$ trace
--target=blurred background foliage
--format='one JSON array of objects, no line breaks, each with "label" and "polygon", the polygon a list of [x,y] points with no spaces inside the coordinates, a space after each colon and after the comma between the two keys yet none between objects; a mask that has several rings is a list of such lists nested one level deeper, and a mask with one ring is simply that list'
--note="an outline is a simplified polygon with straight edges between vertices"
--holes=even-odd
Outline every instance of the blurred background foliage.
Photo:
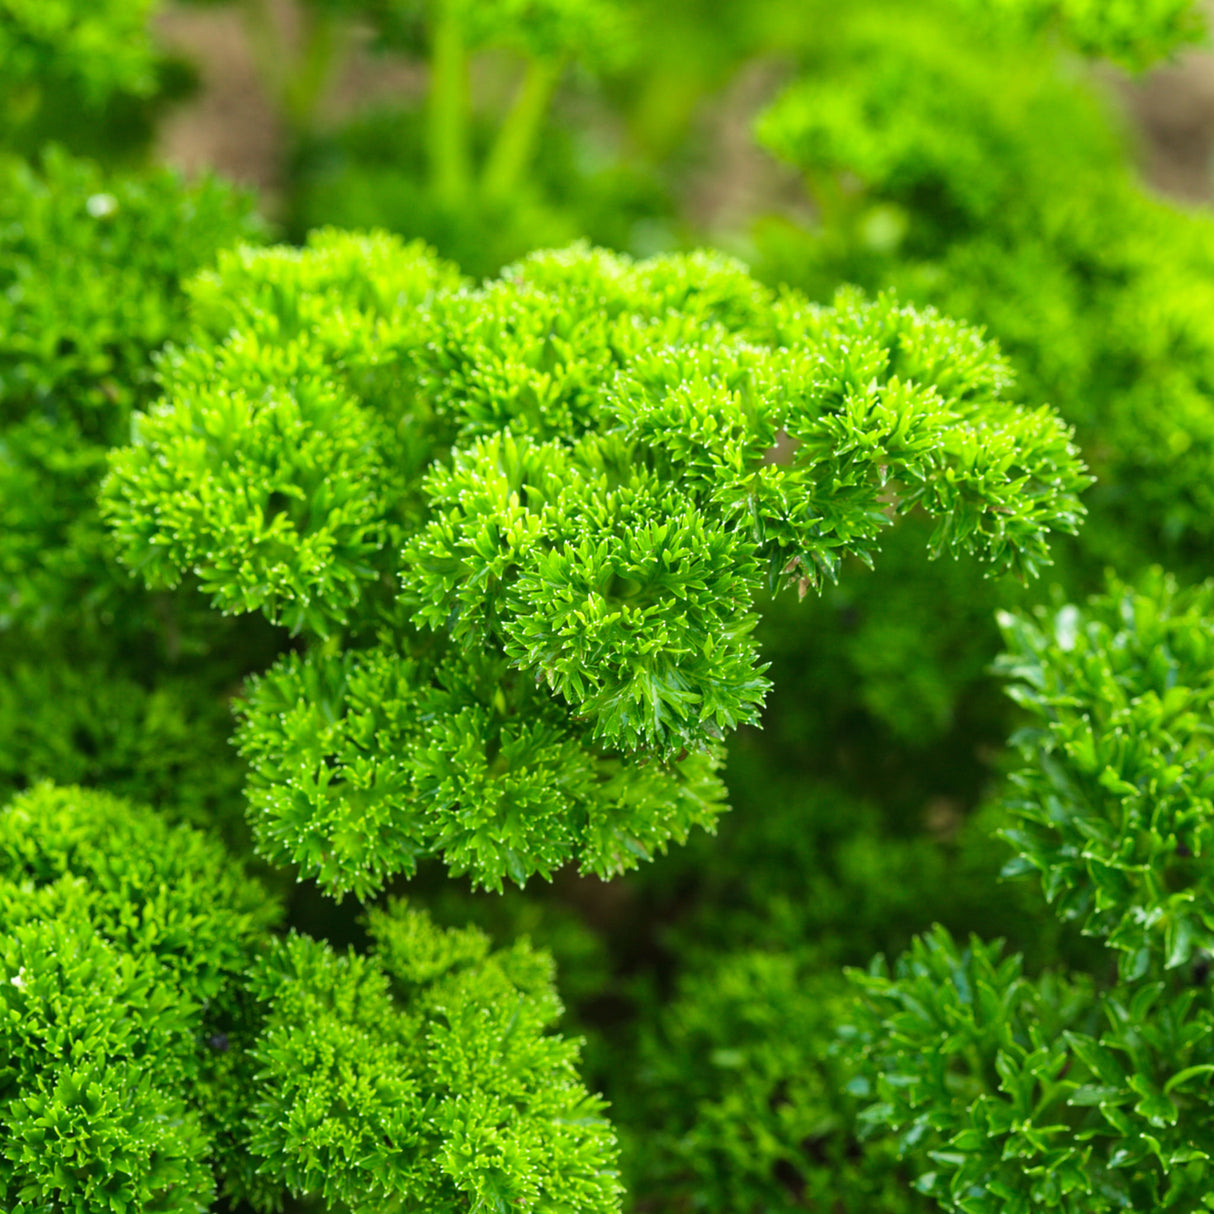
[{"label": "blurred background foliage", "polygon": [[[428,241],[470,275],[489,275],[530,249],[583,238],[638,255],[709,242],[744,256],[767,282],[792,284],[827,303],[841,281],[882,288],[984,325],[1013,360],[1019,400],[1053,403],[1070,423],[1099,482],[1087,496],[1089,521],[1039,585],[988,580],[964,562],[921,567],[922,532],[894,531],[881,566],[804,601],[772,600],[760,629],[764,651],[780,672],[760,730],[744,730],[731,745],[727,777],[734,806],[718,830],[611,884],[566,875],[501,896],[476,895],[429,868],[407,885],[445,923],[482,922],[501,940],[522,932],[555,951],[574,1026],[588,1036],[589,1081],[609,1095],[624,1141],[633,1209],[650,1213],[926,1210],[886,1145],[860,1142],[847,1070],[832,1044],[847,998],[839,967],[897,952],[930,923],[1008,940],[1030,967],[1093,964],[1091,944],[1055,922],[1033,883],[998,882],[1008,848],[996,839],[1005,740],[1018,718],[988,671],[1000,648],[995,609],[1086,596],[1112,567],[1129,580],[1159,562],[1190,583],[1210,574],[1214,527],[1214,77],[1195,6],[1174,0],[1097,4],[1078,0],[760,1],[723,5],[707,0],[254,0],[158,6],[150,0],[0,0],[0,423],[0,793],[46,776],[103,786],[242,838],[229,702],[244,673],[268,665],[275,641],[252,620],[218,621],[184,596],[147,596],[116,567],[91,504],[106,449],[126,440],[131,412],[155,399],[154,353],[187,333],[180,283],[229,243],[302,236],[313,226],[383,227]],[[342,943],[360,938],[352,903],[333,907],[306,883],[292,892],[292,922]],[[261,204],[209,177],[205,168],[255,190]],[[154,165],[182,166],[192,184]]]}]

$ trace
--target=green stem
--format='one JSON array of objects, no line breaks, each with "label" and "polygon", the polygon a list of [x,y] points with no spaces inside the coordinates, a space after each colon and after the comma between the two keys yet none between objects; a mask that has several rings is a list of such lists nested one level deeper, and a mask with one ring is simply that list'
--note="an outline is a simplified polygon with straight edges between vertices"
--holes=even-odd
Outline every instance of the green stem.
[{"label": "green stem", "polygon": [[431,79],[428,134],[432,186],[437,196],[450,205],[458,205],[465,200],[469,192],[468,113],[468,59],[462,28],[454,5],[448,0],[440,4],[434,30],[431,57]]},{"label": "green stem", "polygon": [[282,108],[295,139],[310,132],[315,124],[315,113],[328,88],[338,56],[339,43],[337,22],[330,13],[314,13],[306,29],[303,48],[284,82],[282,93]]},{"label": "green stem", "polygon": [[266,0],[246,0],[241,6],[258,77],[275,106],[291,140],[296,142],[312,128],[316,109],[331,79],[339,48],[338,25],[331,14],[312,13],[304,29],[302,46],[297,54],[292,54]]},{"label": "green stem", "polygon": [[498,203],[514,190],[528,165],[545,111],[561,74],[562,65],[558,59],[531,59],[510,109],[499,130],[484,169],[481,186],[484,200]]},{"label": "green stem", "polygon": [[279,104],[283,93],[286,70],[285,55],[280,32],[265,0],[245,0],[240,6],[257,76],[268,95],[275,104]]}]

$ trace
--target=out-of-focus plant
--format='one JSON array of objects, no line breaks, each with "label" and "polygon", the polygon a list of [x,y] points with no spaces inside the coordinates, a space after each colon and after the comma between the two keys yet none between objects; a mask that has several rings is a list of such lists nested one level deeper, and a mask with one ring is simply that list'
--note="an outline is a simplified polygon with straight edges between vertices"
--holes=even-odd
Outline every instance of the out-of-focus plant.
[{"label": "out-of-focus plant", "polygon": [[[639,1209],[737,1211],[791,1214],[808,1209],[850,1214],[929,1214],[934,1205],[911,1186],[910,1168],[899,1162],[891,1143],[863,1144],[857,1119],[860,1102],[846,1090],[855,1079],[851,1063],[834,1049],[837,1025],[850,1008],[849,992],[841,974],[813,953],[753,950],[719,953],[690,969],[660,1014],[659,1025],[642,1035],[634,1081],[646,1096],[632,1135],[623,1135],[628,1180]],[[628,1106],[620,1119],[628,1126]]]},{"label": "out-of-focus plant", "polygon": [[[584,75],[618,63],[629,54],[630,28],[625,9],[615,0],[363,0],[356,4],[309,0],[296,6],[290,26],[267,0],[239,0],[261,78],[285,128],[284,220],[296,235],[320,224],[386,226],[430,241],[474,274],[485,274],[538,245],[567,241],[583,233],[578,211],[607,210],[601,192],[616,196],[613,173],[589,173],[574,152],[551,156],[545,144],[569,145],[569,137],[550,121],[553,95],[573,70]],[[356,47],[401,55],[416,68],[417,86],[335,125],[324,117],[325,101]],[[541,173],[536,164],[541,152],[548,167]],[[619,189],[638,189],[624,176]]]},{"label": "out-of-focus plant", "polygon": [[959,12],[1010,31],[1015,36],[1026,40],[1045,33],[1086,56],[1105,58],[1128,69],[1140,70],[1203,38],[1206,28],[1200,0],[984,0],[948,0]]},{"label": "out-of-focus plant", "polygon": [[145,595],[114,561],[96,506],[96,491],[110,447],[127,441],[133,412],[155,396],[151,355],[187,330],[182,280],[210,262],[222,245],[257,237],[249,200],[211,179],[187,186],[171,173],[113,174],[52,151],[36,167],[15,160],[0,167],[0,650],[0,794],[42,777],[94,783],[155,803],[171,802],[192,814],[227,812],[240,771],[226,751],[227,698],[242,671],[240,651],[264,652],[261,640],[248,633],[227,655],[214,648],[223,629],[197,604]]},{"label": "out-of-focus plant", "polygon": [[146,26],[156,0],[4,0],[0,5],[0,63],[6,126],[26,116],[44,100],[44,94],[55,87],[76,86],[91,103],[98,104],[117,91],[150,94],[155,84],[155,52]]},{"label": "out-of-focus plant", "polygon": [[161,0],[4,0],[0,5],[0,152],[36,159],[49,142],[63,146],[77,154],[99,158],[108,163],[136,163],[145,155],[166,105],[187,95],[194,80],[189,62],[164,53],[154,38],[154,21]]}]

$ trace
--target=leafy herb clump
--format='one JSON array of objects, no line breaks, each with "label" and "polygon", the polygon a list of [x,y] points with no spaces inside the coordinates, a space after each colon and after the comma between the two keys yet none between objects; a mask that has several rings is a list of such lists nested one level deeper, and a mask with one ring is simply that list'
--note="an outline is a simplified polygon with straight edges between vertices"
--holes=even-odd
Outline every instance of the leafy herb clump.
[{"label": "leafy herb clump", "polygon": [[619,1209],[613,1134],[576,1074],[577,1045],[548,1032],[561,1011],[549,958],[523,942],[495,952],[482,932],[439,928],[422,912],[396,902],[369,915],[372,954],[343,953],[305,936],[272,931],[283,910],[274,896],[200,831],[170,827],[161,815],[97,791],[39,785],[0,811],[0,1193],[13,1214],[55,1209],[120,1214],[153,1209],[175,1214],[210,1209],[218,1192],[264,1211],[280,1210],[287,1194],[351,1212],[413,1207],[450,1212],[508,1207],[548,1214]]},{"label": "leafy herb clump", "polygon": [[196,339],[161,362],[162,400],[135,420],[135,444],[115,454],[102,499],[123,559],[153,586],[176,586],[189,574],[223,611],[259,611],[307,641],[250,685],[238,741],[250,763],[250,820],[266,857],[299,865],[332,892],[365,895],[432,853],[489,888],[576,861],[584,871],[610,876],[712,821],[721,808],[721,739],[741,723],[755,721],[768,685],[752,636],[757,595],[770,586],[818,587],[850,555],[869,560],[892,520],[914,509],[936,520],[929,545],[1031,575],[1047,558],[1046,535],[1075,527],[1086,477],[1065,429],[1049,411],[1005,404],[1006,362],[971,329],[932,312],[846,293],[827,309],[759,286],[737,262],[705,253],[637,262],[586,248],[535,255],[476,289],[423,249],[385,237],[320,232],[305,250],[236,250],[192,284]]},{"label": "leafy herb clump", "polygon": [[851,1041],[871,1100],[865,1119],[897,1132],[899,1149],[919,1170],[917,1185],[947,1209],[967,1212],[1048,1210],[1207,1209],[1209,1193],[1214,1022],[1209,972],[1211,934],[1209,689],[1214,660],[1210,585],[1186,592],[1157,572],[1136,589],[1119,584],[1081,608],[1069,606],[1043,618],[1007,617],[1004,628],[1010,651],[1001,666],[1033,721],[1018,739],[1023,765],[1014,778],[1005,836],[1017,851],[1008,875],[1036,870],[1057,913],[1109,947],[1108,963],[1092,972],[1046,971],[1034,978],[996,942],[959,944],[941,927],[919,939],[890,972],[881,962],[857,978],[864,994]]},{"label": "leafy herb clump", "polygon": [[188,186],[171,172],[115,173],[51,150],[35,166],[12,160],[0,166],[0,675],[0,797],[44,778],[103,786],[136,799],[173,807],[196,821],[232,823],[229,807],[241,777],[226,745],[230,691],[253,662],[265,662],[265,640],[246,629],[239,642],[196,601],[149,596],[116,562],[96,506],[97,490],[110,447],[129,441],[132,413],[155,398],[151,355],[188,331],[182,282],[211,261],[220,247],[258,237],[249,199],[211,178]]}]

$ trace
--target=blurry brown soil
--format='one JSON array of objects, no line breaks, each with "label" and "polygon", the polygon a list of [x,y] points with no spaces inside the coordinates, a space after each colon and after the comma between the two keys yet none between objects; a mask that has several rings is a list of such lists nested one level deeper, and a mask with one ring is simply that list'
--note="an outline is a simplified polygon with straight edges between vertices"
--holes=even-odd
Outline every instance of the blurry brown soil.
[{"label": "blurry brown soil", "polygon": [[[262,192],[267,212],[274,215],[282,186],[287,136],[259,77],[242,16],[236,7],[200,8],[171,3],[158,21],[164,43],[195,64],[199,74],[199,91],[162,124],[157,149],[160,157],[192,174],[210,168]],[[706,106],[697,137],[707,151],[688,188],[688,216],[699,230],[719,234],[746,232],[752,217],[774,206],[785,212],[801,198],[796,179],[757,147],[749,132],[753,115],[780,85],[780,74],[761,62],[744,68],[729,88]],[[1159,191],[1190,202],[1214,202],[1214,51],[1192,50],[1136,81],[1121,81],[1118,90],[1127,102],[1130,119],[1140,133],[1140,154],[1144,175]],[[368,53],[368,39],[354,30],[340,74],[320,107],[324,121],[337,121],[366,104],[395,95],[417,94],[425,79],[419,65]],[[298,25],[298,0],[269,0],[288,44]]]},{"label": "blurry brown soil", "polygon": [[699,121],[698,142],[709,151],[689,185],[687,200],[688,217],[694,229],[728,240],[728,234],[745,234],[756,216],[775,210],[787,217],[803,215],[807,222],[813,217],[800,172],[779,161],[758,144],[752,133],[754,119],[779,93],[787,82],[787,72],[768,62],[754,62],[743,68],[723,94],[708,102]]},{"label": "blurry brown soil", "polygon": [[[1158,68],[1139,81],[1124,84],[1123,91],[1141,135],[1140,147],[1144,174],[1155,187],[1165,193],[1192,202],[1214,202],[1214,52],[1193,50],[1180,57],[1175,64]],[[1214,24],[1214,4],[1210,5]]]},{"label": "blurry brown soil", "polygon": [[[157,157],[191,175],[211,169],[236,182],[257,189],[269,214],[277,212],[289,137],[253,53],[245,17],[236,5],[205,9],[170,2],[157,19],[157,32],[165,47],[189,61],[198,73],[198,87],[191,99],[170,114],[158,131]],[[424,70],[397,57],[370,53],[367,31],[352,27],[340,57],[340,69],[319,104],[318,121],[323,124],[337,123],[365,106],[387,98],[417,95],[424,83]],[[299,34],[300,14],[297,0],[268,0],[273,19],[282,36],[284,53],[292,53]]]},{"label": "blurry brown soil", "polygon": [[[1138,80],[1120,80],[1120,91],[1139,135],[1139,161],[1145,179],[1161,193],[1192,203],[1214,203],[1214,48],[1208,46],[1188,50],[1173,63],[1156,68]],[[1207,42],[1214,43],[1214,0],[1203,0],[1211,33]]]},{"label": "blurry brown soil", "polygon": [[199,88],[192,98],[169,115],[158,132],[157,157],[192,175],[210,169],[273,197],[280,186],[280,150],[282,134],[273,109],[259,81],[241,16],[234,8],[200,9],[170,5],[157,21],[157,31],[164,45],[194,65],[199,75]]}]

